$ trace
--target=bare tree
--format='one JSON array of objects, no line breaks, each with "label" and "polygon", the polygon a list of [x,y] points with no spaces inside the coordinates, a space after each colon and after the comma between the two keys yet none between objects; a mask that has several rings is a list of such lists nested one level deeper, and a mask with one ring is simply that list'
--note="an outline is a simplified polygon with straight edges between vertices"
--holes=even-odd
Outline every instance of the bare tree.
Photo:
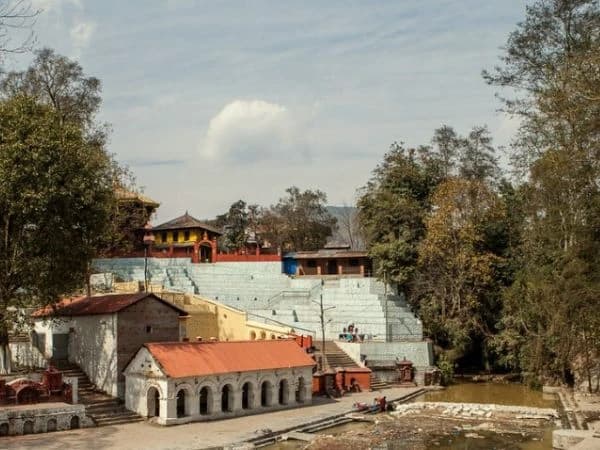
[{"label": "bare tree", "polygon": [[24,0],[0,0],[0,58],[7,53],[23,53],[31,50],[35,42],[35,35],[33,29],[41,10],[33,8],[30,1]]},{"label": "bare tree", "polygon": [[358,211],[355,207],[351,207],[344,203],[342,207],[338,209],[338,228],[339,234],[342,239],[346,240],[352,250],[362,250],[365,246],[360,227],[360,224],[358,218]]}]

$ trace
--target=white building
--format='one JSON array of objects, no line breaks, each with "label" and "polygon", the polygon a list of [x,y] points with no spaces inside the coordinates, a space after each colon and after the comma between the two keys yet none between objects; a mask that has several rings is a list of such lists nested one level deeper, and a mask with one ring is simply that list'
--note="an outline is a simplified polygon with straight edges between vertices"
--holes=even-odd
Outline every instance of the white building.
[{"label": "white building", "polygon": [[115,294],[69,299],[65,299],[52,307],[43,308],[33,313],[34,325],[34,344],[46,358],[59,363],[66,361],[77,364],[87,375],[96,388],[113,396],[124,397],[125,380],[122,372],[141,345],[147,342],[176,341],[183,337],[185,332],[185,320],[189,317],[186,311],[152,294],[143,292],[131,294]]},{"label": "white building", "polygon": [[234,417],[306,405],[312,402],[312,369],[315,364],[313,359],[292,340],[269,340],[263,341],[209,342],[181,342],[145,344],[136,354],[125,369],[126,386],[125,407],[145,417],[155,417],[158,423],[166,425]]}]

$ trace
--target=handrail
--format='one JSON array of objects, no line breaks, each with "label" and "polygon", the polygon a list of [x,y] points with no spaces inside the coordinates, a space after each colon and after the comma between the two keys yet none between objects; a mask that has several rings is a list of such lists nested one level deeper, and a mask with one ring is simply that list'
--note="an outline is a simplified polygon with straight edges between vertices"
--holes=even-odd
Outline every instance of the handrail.
[{"label": "handrail", "polygon": [[267,323],[271,322],[280,326],[282,326],[296,330],[300,330],[309,333],[314,336],[316,335],[316,331],[307,329],[301,327],[293,326],[289,324],[282,322],[254,313],[250,312],[246,312],[247,318],[250,316],[255,317],[262,319]]}]

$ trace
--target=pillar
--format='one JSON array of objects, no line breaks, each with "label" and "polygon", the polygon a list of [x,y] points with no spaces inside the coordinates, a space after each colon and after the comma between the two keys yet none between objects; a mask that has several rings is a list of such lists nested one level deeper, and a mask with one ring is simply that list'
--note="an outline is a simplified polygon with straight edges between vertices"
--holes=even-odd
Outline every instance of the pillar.
[{"label": "pillar", "polygon": [[198,416],[200,413],[199,397],[199,393],[198,392],[194,392],[194,393],[190,395],[185,399],[189,401],[188,405],[188,412],[190,416]]},{"label": "pillar", "polygon": [[169,419],[176,419],[177,417],[176,397],[169,396],[159,398],[160,406],[160,418],[163,423],[168,423]]},{"label": "pillar", "polygon": [[200,245],[198,241],[196,241],[194,242],[192,258],[192,263],[199,263],[199,255]]},{"label": "pillar", "polygon": [[365,270],[364,263],[362,264],[360,264],[360,272],[361,276],[364,276],[365,272]]},{"label": "pillar", "polygon": [[343,265],[340,261],[340,263],[338,263],[338,274],[341,275],[343,274]]},{"label": "pillar", "polygon": [[216,238],[213,238],[211,241],[211,261],[212,263],[216,263],[217,261],[217,242]]}]

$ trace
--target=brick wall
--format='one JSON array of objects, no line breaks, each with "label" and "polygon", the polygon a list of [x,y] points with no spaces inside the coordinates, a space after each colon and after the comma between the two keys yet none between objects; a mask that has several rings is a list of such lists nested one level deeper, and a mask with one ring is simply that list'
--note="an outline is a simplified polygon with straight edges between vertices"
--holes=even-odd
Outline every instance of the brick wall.
[{"label": "brick wall", "polygon": [[180,336],[179,325],[179,313],[163,303],[150,297],[140,301],[118,313],[117,328],[117,368],[119,375],[118,381],[121,386],[119,394],[121,395],[122,385],[125,380],[122,372],[128,362],[143,344],[149,342],[178,341]]}]

